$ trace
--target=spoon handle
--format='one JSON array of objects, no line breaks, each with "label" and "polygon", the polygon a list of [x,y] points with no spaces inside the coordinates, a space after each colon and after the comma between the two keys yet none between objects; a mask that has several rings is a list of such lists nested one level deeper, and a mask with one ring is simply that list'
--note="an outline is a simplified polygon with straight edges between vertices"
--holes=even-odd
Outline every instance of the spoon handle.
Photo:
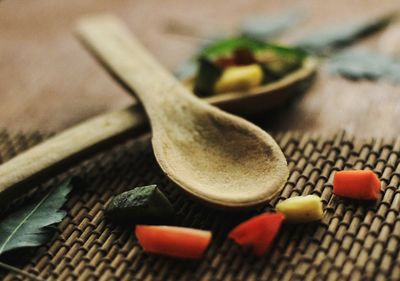
[{"label": "spoon handle", "polygon": [[[36,183],[55,174],[65,167],[74,163],[106,146],[116,142],[125,137],[137,135],[148,128],[148,121],[142,109],[137,103],[132,106],[121,110],[99,115],[70,128],[23,152],[0,166],[0,204],[6,204],[28,191]],[[103,42],[101,33],[103,24],[108,35],[112,36],[124,30],[116,20],[112,18],[96,17],[94,22],[90,19],[80,23],[79,34],[88,47],[100,47]],[[114,62],[116,77],[128,90],[132,91],[131,83],[143,85],[142,81],[132,81],[136,76],[131,73],[132,69],[125,72],[118,60],[125,60],[124,55],[129,58],[129,54],[120,54],[120,56],[108,56],[108,62]],[[169,78],[169,73],[165,72],[149,57],[145,60],[152,65],[156,65],[156,70],[151,74],[163,76],[162,81],[176,81]],[[154,81],[161,78],[144,77],[144,87],[151,83],[154,90]],[[135,53],[139,49],[140,56],[147,56],[146,51],[134,42]],[[134,39],[128,33],[122,35],[119,41],[125,47],[124,38]],[[164,91],[164,85],[158,85],[159,89],[157,92]],[[116,32],[109,30],[116,23]],[[134,64],[143,67],[140,62]],[[99,55],[99,50],[93,52]],[[147,89],[138,92],[148,92]],[[122,48],[122,50],[131,51],[131,50]],[[105,47],[111,47],[105,43]],[[147,100],[145,96],[143,100]]]},{"label": "spoon handle", "polygon": [[29,149],[1,165],[0,166],[0,205],[3,206],[17,198],[32,187],[34,183],[59,171],[67,165],[75,162],[107,145],[126,137],[141,133],[147,126],[147,121],[140,106],[136,105],[120,110],[99,115],[68,129],[57,135]]},{"label": "spoon handle", "polygon": [[[188,99],[192,101],[196,100],[191,93],[151,56],[147,50],[138,42],[122,22],[117,18],[111,15],[101,15],[82,19],[77,26],[78,35],[84,44],[100,61],[125,87],[130,92],[139,98],[143,105],[151,121],[165,120],[170,110],[176,112],[176,108],[183,107],[187,104]],[[151,122],[154,132],[154,126],[156,122]]]}]

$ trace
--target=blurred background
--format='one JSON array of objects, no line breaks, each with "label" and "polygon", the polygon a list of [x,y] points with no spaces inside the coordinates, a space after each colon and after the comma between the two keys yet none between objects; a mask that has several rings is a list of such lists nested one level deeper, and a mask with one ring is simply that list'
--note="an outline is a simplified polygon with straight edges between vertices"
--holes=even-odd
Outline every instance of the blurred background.
[{"label": "blurred background", "polygon": [[[322,28],[361,20],[372,19],[388,13],[400,10],[400,2],[396,0],[377,1],[373,0],[348,1],[343,0],[309,1],[258,1],[238,0],[225,1],[205,0],[200,1],[166,0],[162,1],[152,0],[78,0],[61,1],[57,0],[2,0],[0,4],[0,128],[28,131],[34,130],[59,131],[97,114],[131,104],[133,99],[103,70],[74,37],[74,25],[79,17],[90,14],[103,13],[114,13],[123,19],[142,42],[164,66],[173,71],[194,54],[205,38],[212,35],[234,33],[245,19],[260,15],[278,17],[290,11],[300,11],[302,19],[273,39],[279,42],[286,43],[295,42]],[[297,130],[324,133],[343,129],[356,136],[398,136],[400,127],[400,85],[384,79],[369,80],[365,79],[350,80],[331,73],[324,67],[326,58],[322,57],[317,79],[305,95],[284,107],[252,117],[254,121],[268,130],[277,131]],[[353,43],[357,46],[367,47],[385,56],[395,58],[400,55],[400,25],[395,20],[381,30]]]}]

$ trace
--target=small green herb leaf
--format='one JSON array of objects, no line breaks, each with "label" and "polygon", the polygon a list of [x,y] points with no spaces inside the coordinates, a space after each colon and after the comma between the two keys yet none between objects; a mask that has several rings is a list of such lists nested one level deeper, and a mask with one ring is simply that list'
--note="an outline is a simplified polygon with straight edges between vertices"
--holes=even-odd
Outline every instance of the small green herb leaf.
[{"label": "small green herb leaf", "polygon": [[380,30],[386,26],[395,18],[395,14],[388,14],[375,19],[349,24],[334,27],[330,27],[315,33],[300,41],[295,45],[309,52],[319,54],[326,54],[338,48],[343,47],[352,43],[356,40],[369,35]]},{"label": "small green herb leaf", "polygon": [[351,49],[337,54],[329,60],[328,67],[332,73],[339,74],[347,78],[356,80],[359,79],[365,79],[372,80],[383,79],[395,83],[400,83],[400,58],[389,57],[379,53],[363,48],[358,48],[356,49]]},{"label": "small green herb leaf", "polygon": [[267,40],[273,38],[281,33],[286,30],[293,26],[301,20],[303,16],[299,11],[292,10],[282,14],[270,16],[268,15],[261,15],[251,16],[245,19],[242,23],[240,27],[240,32],[244,35],[250,37],[257,38],[263,40]]},{"label": "small green herb leaf", "polygon": [[171,220],[174,215],[174,211],[171,204],[165,195],[158,189],[156,185],[148,185],[150,186],[137,187],[131,190],[122,193],[114,197],[106,207],[106,214],[111,217],[118,220],[129,220],[128,223],[135,223],[140,222],[148,224],[151,223]]},{"label": "small green herb leaf", "polygon": [[68,180],[58,187],[53,189],[42,198],[34,203],[24,206],[16,212],[12,213],[0,222],[0,255],[11,250],[24,247],[35,247],[43,244],[49,239],[49,231],[46,227],[59,222],[65,217],[66,213],[67,212],[59,210],[67,200],[66,197],[71,190],[71,185]]},{"label": "small green herb leaf", "polygon": [[198,57],[216,58],[217,57],[230,54],[236,49],[244,48],[249,50],[254,51],[260,50],[265,48],[269,45],[263,41],[253,38],[245,36],[238,36],[236,37],[232,37],[222,38],[216,39],[204,46],[200,51],[197,56]]}]

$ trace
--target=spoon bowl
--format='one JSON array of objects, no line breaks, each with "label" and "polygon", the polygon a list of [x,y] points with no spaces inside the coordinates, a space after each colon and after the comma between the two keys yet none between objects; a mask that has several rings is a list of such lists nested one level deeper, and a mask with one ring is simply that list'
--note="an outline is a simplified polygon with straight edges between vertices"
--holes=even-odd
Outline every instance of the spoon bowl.
[{"label": "spoon bowl", "polygon": [[239,209],[254,207],[268,201],[281,190],[288,176],[288,169],[284,155],[274,140],[264,131],[244,119],[234,116],[206,103],[195,96],[152,58],[150,54],[144,49],[118,20],[111,16],[99,16],[82,21],[79,26],[79,34],[84,42],[109,70],[117,76],[127,88],[140,99],[150,120],[152,131],[152,143],[156,158],[160,166],[167,176],[185,191],[196,198],[214,206],[222,208]]},{"label": "spoon bowl", "polygon": [[288,176],[286,161],[279,147],[269,135],[259,128],[241,118],[236,117],[203,103],[194,103],[197,105],[191,107],[191,112],[175,123],[163,124],[164,130],[154,130],[152,139],[155,155],[163,171],[186,192],[211,205],[235,208],[246,208],[256,206],[269,200],[275,196],[277,192],[281,190]]}]

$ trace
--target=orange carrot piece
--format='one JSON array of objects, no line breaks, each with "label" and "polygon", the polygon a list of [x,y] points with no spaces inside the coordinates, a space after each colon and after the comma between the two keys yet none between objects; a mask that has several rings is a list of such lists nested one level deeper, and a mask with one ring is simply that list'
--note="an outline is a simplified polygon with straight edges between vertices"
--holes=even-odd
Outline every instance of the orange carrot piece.
[{"label": "orange carrot piece", "polygon": [[211,241],[212,233],[209,231],[183,227],[169,226],[143,225],[137,225],[135,229],[135,233],[141,245],[146,252],[188,259],[196,259],[201,258]]},{"label": "orange carrot piece", "polygon": [[360,200],[377,200],[379,195],[380,189],[380,181],[377,175],[373,171],[367,170],[351,170],[347,171],[340,171],[335,173],[333,184],[333,191],[335,195]]}]

